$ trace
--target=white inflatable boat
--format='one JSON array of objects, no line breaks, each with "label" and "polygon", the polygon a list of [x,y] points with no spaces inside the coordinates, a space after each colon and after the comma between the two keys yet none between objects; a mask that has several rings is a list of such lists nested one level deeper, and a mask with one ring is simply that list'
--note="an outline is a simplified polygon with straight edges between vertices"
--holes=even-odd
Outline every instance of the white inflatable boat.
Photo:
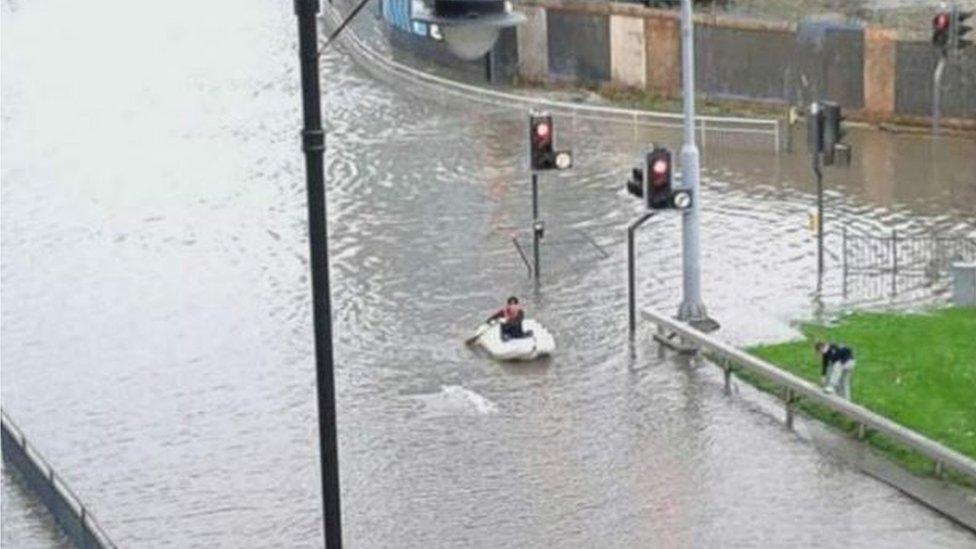
[{"label": "white inflatable boat", "polygon": [[474,341],[483,348],[495,359],[508,361],[531,360],[552,354],[555,349],[555,342],[551,333],[540,324],[531,319],[525,319],[522,323],[523,330],[527,333],[531,331],[532,335],[527,337],[502,340],[501,335],[501,323],[496,321],[480,326],[473,337]]}]

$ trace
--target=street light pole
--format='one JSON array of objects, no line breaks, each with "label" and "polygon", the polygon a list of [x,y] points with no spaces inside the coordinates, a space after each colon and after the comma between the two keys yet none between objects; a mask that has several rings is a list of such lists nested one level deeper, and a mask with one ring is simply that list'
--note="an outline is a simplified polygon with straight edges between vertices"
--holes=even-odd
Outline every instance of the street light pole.
[{"label": "street light pole", "polygon": [[682,0],[681,12],[682,60],[684,122],[684,140],[681,150],[681,158],[683,185],[693,195],[692,206],[682,212],[683,279],[683,300],[679,307],[678,318],[689,323],[708,321],[708,315],[701,298],[700,279],[699,219],[701,199],[699,190],[700,184],[700,155],[694,138],[695,120],[694,45],[691,0]]},{"label": "street light pole", "polygon": [[306,168],[308,219],[317,389],[317,399],[325,545],[329,549],[341,549],[341,530],[335,395],[331,322],[331,313],[325,190],[323,160],[325,145],[324,133],[322,129],[317,44],[317,16],[319,9],[319,0],[294,0],[298,26],[304,124],[302,139]]}]

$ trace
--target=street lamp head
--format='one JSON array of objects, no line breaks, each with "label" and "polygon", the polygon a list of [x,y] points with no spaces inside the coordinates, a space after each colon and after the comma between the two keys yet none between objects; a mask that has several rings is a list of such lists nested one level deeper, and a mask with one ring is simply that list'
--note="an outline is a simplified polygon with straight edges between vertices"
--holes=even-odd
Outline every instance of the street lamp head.
[{"label": "street lamp head", "polygon": [[413,19],[431,24],[437,25],[451,51],[456,55],[464,59],[471,60],[484,56],[494,45],[502,29],[520,24],[525,21],[525,17],[521,14],[512,11],[511,3],[505,0],[431,0],[426,4],[427,12],[413,15]]}]

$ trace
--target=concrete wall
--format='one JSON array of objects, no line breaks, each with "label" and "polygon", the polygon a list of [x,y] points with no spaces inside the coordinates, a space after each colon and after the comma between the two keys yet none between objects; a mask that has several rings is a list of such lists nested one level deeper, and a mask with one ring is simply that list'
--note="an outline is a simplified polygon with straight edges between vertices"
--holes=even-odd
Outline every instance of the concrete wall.
[{"label": "concrete wall", "polygon": [[547,42],[549,75],[556,79],[590,84],[609,81],[611,77],[610,32],[609,17],[606,15],[557,10],[549,10],[547,17]]},{"label": "concrete wall", "polygon": [[[849,117],[881,120],[898,116],[930,116],[932,100],[931,79],[938,55],[929,43],[906,41],[890,30],[843,21],[812,20],[794,24],[752,20],[700,14],[696,18],[696,91],[712,98],[803,104],[820,98],[839,102]],[[524,0],[518,7],[528,20],[515,30],[506,30],[493,52],[494,81],[561,81],[642,90],[664,97],[680,97],[680,27],[677,11],[646,8],[638,4],[579,2],[571,0]],[[413,64],[433,70],[445,69],[467,81],[485,81],[485,60],[467,62],[456,59],[443,44],[421,34],[404,20],[404,7],[410,0],[381,0],[393,4],[382,8],[394,50],[411,55]],[[945,71],[942,116],[976,121],[976,47]]]},{"label": "concrete wall", "polygon": [[646,64],[647,90],[657,95],[665,97],[676,97],[680,95],[681,79],[680,27],[676,18],[645,18]]},{"label": "concrete wall", "polygon": [[700,92],[715,98],[753,99],[789,101],[796,73],[792,68],[797,55],[796,39],[791,33],[711,26],[697,28],[696,37],[696,84]]},{"label": "concrete wall", "polygon": [[845,29],[837,28],[828,30],[825,35],[824,47],[820,54],[823,68],[821,72],[822,84],[822,98],[837,102],[848,109],[861,109],[864,105],[864,89],[863,85],[864,63],[864,41],[862,29]]},{"label": "concrete wall", "polygon": [[611,80],[622,87],[632,88],[641,90],[645,89],[647,81],[646,73],[647,71],[645,31],[644,19],[630,16],[612,15],[610,21]]},{"label": "concrete wall", "polygon": [[[931,116],[933,93],[933,75],[938,59],[938,54],[930,44],[923,42],[899,42],[896,46],[895,107],[896,113],[923,116]],[[976,50],[970,48],[962,58],[948,65],[943,76],[943,88],[941,100],[942,116],[972,119],[976,119]]]},{"label": "concrete wall", "polygon": [[866,111],[873,116],[880,117],[891,115],[895,109],[896,34],[891,30],[869,27],[865,29],[864,42],[864,106]]},{"label": "concrete wall", "polygon": [[548,76],[549,69],[548,60],[548,51],[546,11],[543,7],[524,6],[520,11],[528,18],[517,31],[518,74],[527,81],[544,81]]}]

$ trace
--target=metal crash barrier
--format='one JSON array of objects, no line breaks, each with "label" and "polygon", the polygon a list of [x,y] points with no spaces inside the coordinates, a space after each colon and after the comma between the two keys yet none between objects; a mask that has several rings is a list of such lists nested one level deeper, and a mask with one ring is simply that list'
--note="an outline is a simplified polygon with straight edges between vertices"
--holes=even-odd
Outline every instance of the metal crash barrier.
[{"label": "metal crash barrier", "polygon": [[116,548],[116,546],[78,498],[26,438],[22,431],[14,424],[4,411],[0,410],[2,421],[2,458],[17,471],[30,489],[34,492],[49,510],[58,524],[74,545],[86,549]]},{"label": "metal crash barrier", "polygon": [[670,336],[680,338],[683,345],[696,347],[705,352],[724,372],[726,389],[730,388],[732,370],[737,367],[758,375],[785,389],[786,425],[792,427],[794,411],[797,400],[802,398],[843,415],[858,424],[858,437],[863,438],[868,430],[874,431],[934,461],[936,474],[942,475],[943,468],[947,467],[976,479],[976,461],[867,409],[844,399],[824,392],[821,388],[762,360],[676,320],[654,311],[642,310],[642,317],[656,325],[660,339],[669,340]]}]

